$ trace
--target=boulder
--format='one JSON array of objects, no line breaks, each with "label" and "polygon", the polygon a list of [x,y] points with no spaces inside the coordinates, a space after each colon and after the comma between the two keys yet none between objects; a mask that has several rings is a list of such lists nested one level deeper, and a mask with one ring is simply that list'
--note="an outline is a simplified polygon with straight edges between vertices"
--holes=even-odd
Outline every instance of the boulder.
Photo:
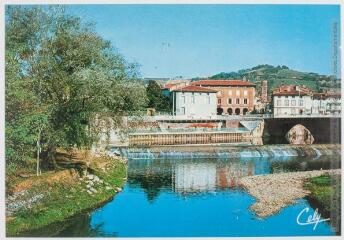
[{"label": "boulder", "polygon": [[299,145],[311,144],[314,142],[314,138],[311,133],[307,128],[300,124],[297,124],[288,131],[285,137],[286,137],[286,139],[290,144]]}]

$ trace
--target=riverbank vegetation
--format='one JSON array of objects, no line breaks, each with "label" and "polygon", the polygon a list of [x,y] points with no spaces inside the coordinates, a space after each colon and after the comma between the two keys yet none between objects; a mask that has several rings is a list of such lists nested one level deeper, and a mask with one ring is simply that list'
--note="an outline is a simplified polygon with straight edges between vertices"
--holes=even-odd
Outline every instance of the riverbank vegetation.
[{"label": "riverbank vegetation", "polygon": [[[108,134],[111,128],[123,129],[122,117],[130,115],[143,110],[147,104],[146,89],[140,80],[137,65],[129,62],[106,40],[96,33],[93,24],[83,22],[80,18],[72,15],[62,6],[43,7],[33,6],[10,6],[6,6],[5,35],[6,50],[5,55],[6,97],[5,121],[6,133],[6,188],[7,234],[12,236],[24,231],[46,225],[54,221],[60,221],[64,218],[108,200],[123,183],[126,174],[125,163],[113,160],[105,160],[95,156],[88,158],[76,157],[78,161],[74,161],[72,155],[77,152],[90,150],[93,144],[99,140],[101,134]],[[105,172],[97,164],[103,163],[109,166]],[[81,162],[91,158],[89,162]]]},{"label": "riverbank vegetation", "polygon": [[[336,206],[340,208],[341,190],[341,175],[333,175],[325,174],[320,176],[309,179],[305,184],[305,188],[310,191],[309,197],[317,201],[321,206],[323,210],[330,213],[332,208]],[[339,204],[335,202],[339,202]]]},{"label": "riverbank vegetation", "polygon": [[304,185],[304,186],[310,193],[307,198],[311,204],[314,208],[318,208],[323,218],[330,218],[330,222],[335,230],[337,235],[341,235],[341,174],[334,175],[328,174],[323,174],[323,175],[309,179]]},{"label": "riverbank vegetation", "polygon": [[7,200],[7,217],[6,222],[7,236],[30,236],[31,231],[47,226],[52,223],[62,221],[82,212],[99,206],[113,197],[116,193],[120,191],[126,179],[126,164],[120,159],[115,159],[107,157],[97,157],[91,159],[90,165],[79,168],[79,171],[74,168],[42,173],[39,177],[34,176],[19,180],[8,189],[12,194]]},{"label": "riverbank vegetation", "polygon": [[56,150],[60,148],[69,149],[74,147],[81,148],[88,148],[99,139],[99,133],[109,129],[109,118],[116,127],[121,127],[122,116],[129,115],[136,111],[144,109],[147,102],[145,88],[138,78],[139,73],[135,64],[128,63],[121,54],[111,46],[110,42],[105,40],[94,31],[94,25],[82,22],[81,19],[67,13],[65,8],[56,6],[52,7],[37,7],[7,6],[6,11],[6,143],[6,158],[7,174],[15,174],[18,168],[32,166],[26,162],[35,160],[37,176],[44,170],[56,169]]}]

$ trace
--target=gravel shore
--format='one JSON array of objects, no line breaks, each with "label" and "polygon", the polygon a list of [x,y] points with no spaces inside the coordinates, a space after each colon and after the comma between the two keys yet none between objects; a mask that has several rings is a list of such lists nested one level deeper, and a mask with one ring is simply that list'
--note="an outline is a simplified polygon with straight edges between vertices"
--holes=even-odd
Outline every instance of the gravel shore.
[{"label": "gravel shore", "polygon": [[266,217],[274,214],[281,210],[282,208],[294,203],[296,199],[302,198],[309,194],[309,192],[303,188],[304,181],[309,178],[319,176],[325,173],[334,174],[340,174],[342,169],[336,169],[334,170],[320,170],[300,172],[293,172],[253,176],[245,177],[240,180],[240,184],[254,197],[256,198],[256,202],[249,208],[252,210],[260,217]]}]

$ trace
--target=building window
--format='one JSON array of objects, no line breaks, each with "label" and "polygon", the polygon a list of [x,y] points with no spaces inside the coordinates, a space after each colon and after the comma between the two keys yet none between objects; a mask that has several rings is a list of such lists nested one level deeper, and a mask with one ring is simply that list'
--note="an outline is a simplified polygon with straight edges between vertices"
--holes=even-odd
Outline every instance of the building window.
[{"label": "building window", "polygon": [[218,104],[221,104],[221,99],[218,99]]},{"label": "building window", "polygon": [[244,104],[248,104],[248,99],[245,98],[244,100]]},{"label": "building window", "polygon": [[296,100],[291,100],[291,106],[296,106]]},{"label": "building window", "polygon": [[232,99],[230,97],[228,100],[228,104],[232,104]]},{"label": "building window", "polygon": [[185,103],[185,98],[184,94],[181,98],[181,102],[184,103]]},{"label": "building window", "polygon": [[236,104],[240,104],[240,99],[238,97],[236,100]]},{"label": "building window", "polygon": [[277,114],[281,114],[281,109],[279,107],[277,110]]},{"label": "building window", "polygon": [[228,95],[232,95],[232,90],[229,90],[228,93]]},{"label": "building window", "polygon": [[239,96],[240,94],[240,90],[236,90],[236,95]]},{"label": "building window", "polygon": [[303,106],[303,100],[299,100],[299,106]]},{"label": "building window", "polygon": [[193,92],[191,97],[192,103],[195,103],[195,96]]},{"label": "building window", "polygon": [[277,100],[277,106],[281,106],[281,100]]},{"label": "building window", "polygon": [[247,96],[248,95],[248,91],[246,90],[244,90],[244,96]]},{"label": "building window", "polygon": [[185,107],[181,107],[181,114],[184,115],[185,115]]},{"label": "building window", "polygon": [[296,113],[295,108],[292,108],[291,110],[291,114],[295,114]]},{"label": "building window", "polygon": [[289,100],[285,100],[284,103],[285,106],[289,106]]}]

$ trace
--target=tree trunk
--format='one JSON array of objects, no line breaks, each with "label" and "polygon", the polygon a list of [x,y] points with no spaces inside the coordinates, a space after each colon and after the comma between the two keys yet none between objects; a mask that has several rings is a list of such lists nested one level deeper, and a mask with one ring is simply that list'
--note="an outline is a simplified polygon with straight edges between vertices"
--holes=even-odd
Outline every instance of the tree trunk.
[{"label": "tree trunk", "polygon": [[37,139],[37,143],[36,148],[37,146],[37,152],[36,167],[36,174],[38,177],[41,173],[40,168],[40,154],[41,150],[40,141],[41,135],[41,131],[40,129],[38,135]]}]

